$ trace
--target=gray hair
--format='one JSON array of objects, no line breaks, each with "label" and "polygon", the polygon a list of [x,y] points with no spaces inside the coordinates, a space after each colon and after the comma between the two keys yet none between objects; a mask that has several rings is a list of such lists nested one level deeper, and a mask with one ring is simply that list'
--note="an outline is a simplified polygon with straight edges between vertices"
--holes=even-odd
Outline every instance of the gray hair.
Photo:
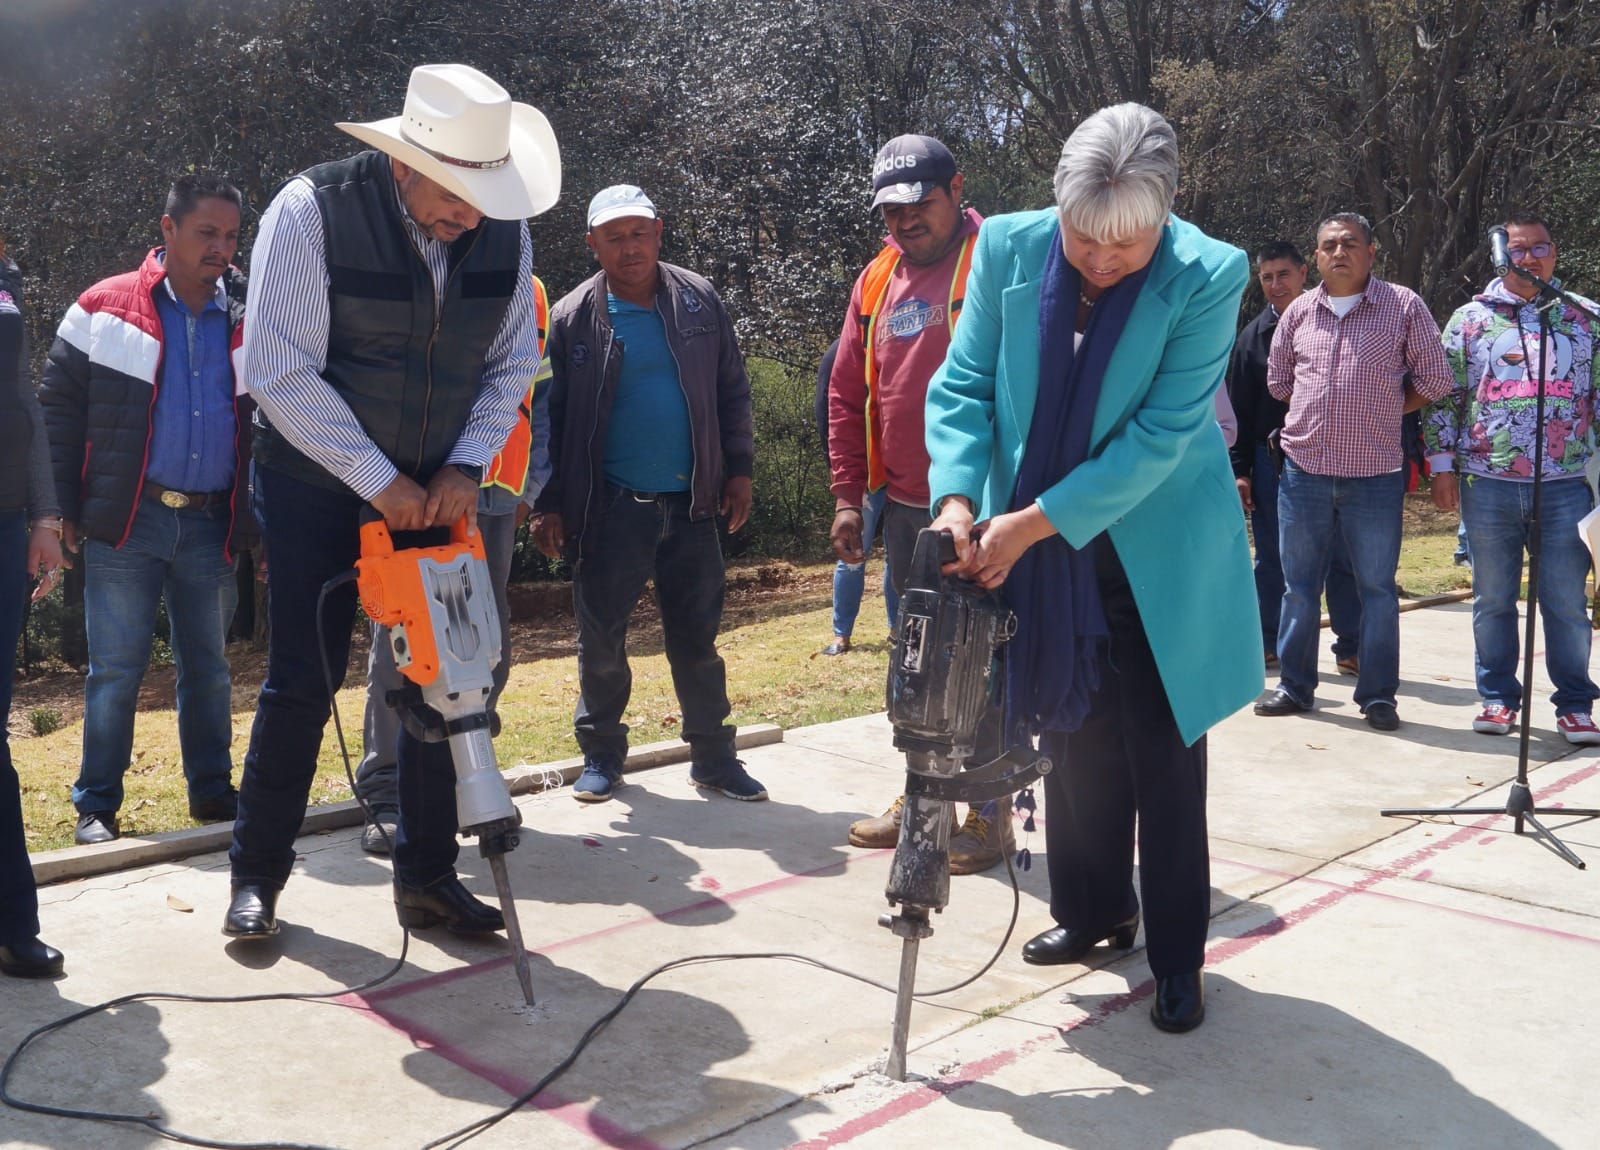
[{"label": "gray hair", "polygon": [[1165,222],[1175,197],[1179,173],[1179,154],[1175,131],[1167,120],[1149,107],[1129,102],[1102,109],[1084,120],[1066,140],[1053,179],[1057,208],[1064,228],[1068,225],[1100,242],[1122,241]]}]

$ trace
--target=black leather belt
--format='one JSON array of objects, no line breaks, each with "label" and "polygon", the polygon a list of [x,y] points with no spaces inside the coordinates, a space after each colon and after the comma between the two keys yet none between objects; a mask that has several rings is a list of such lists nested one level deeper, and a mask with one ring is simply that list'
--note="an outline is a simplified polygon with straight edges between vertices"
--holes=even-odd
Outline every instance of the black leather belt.
[{"label": "black leather belt", "polygon": [[142,494],[144,498],[154,500],[169,508],[176,509],[201,509],[227,500],[231,495],[231,491],[207,492],[193,493],[174,490],[147,479],[143,483]]},{"label": "black leather belt", "polygon": [[669,491],[644,491],[622,487],[618,487],[620,492],[640,502],[656,502],[664,499],[677,498],[688,498],[691,494],[689,490]]}]

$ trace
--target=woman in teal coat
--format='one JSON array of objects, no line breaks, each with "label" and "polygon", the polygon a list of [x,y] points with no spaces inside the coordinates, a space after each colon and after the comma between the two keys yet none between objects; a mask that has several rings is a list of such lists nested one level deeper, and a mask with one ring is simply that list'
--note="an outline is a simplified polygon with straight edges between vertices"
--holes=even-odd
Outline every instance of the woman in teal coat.
[{"label": "woman in teal coat", "polygon": [[1025,944],[1023,958],[1037,964],[1077,962],[1103,941],[1130,948],[1141,916],[1132,876],[1136,822],[1148,959],[1157,984],[1151,1017],[1164,1030],[1190,1030],[1203,1020],[1202,966],[1210,896],[1205,816],[1205,731],[1262,691],[1259,625],[1243,517],[1213,405],[1232,344],[1248,265],[1245,255],[1170,214],[1178,176],[1177,139],[1166,119],[1138,104],[1123,104],[1092,115],[1067,139],[1055,177],[1056,209],[988,218],[978,242],[963,314],[947,359],[930,384],[926,417],[935,524],[956,536],[958,573],[1004,591],[1020,626],[1005,650],[1007,725],[1017,739],[1035,734],[1057,768],[1045,778],[1046,832],[1053,926]]}]

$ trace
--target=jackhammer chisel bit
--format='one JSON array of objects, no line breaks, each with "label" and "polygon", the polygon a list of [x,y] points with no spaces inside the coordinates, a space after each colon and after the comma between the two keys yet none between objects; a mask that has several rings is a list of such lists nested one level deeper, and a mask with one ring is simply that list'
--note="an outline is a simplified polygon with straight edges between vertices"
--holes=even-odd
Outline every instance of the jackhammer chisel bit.
[{"label": "jackhammer chisel bit", "polygon": [[[997,597],[971,582],[941,575],[941,564],[956,559],[950,534],[923,529],[916,542],[906,588],[900,600],[897,640],[889,669],[888,708],[896,747],[906,754],[907,774],[899,837],[885,893],[888,903],[901,912],[881,915],[878,921],[903,940],[890,1049],[885,1069],[889,1077],[903,1082],[920,941],[933,934],[929,913],[942,913],[949,896],[949,845],[954,801],[979,802],[1008,795],[1049,771],[1051,763],[1024,746],[999,754],[1001,724],[995,710],[996,651],[1012,632],[1014,618]],[[978,731],[987,711],[993,733],[995,760],[963,771],[978,750]]]},{"label": "jackhammer chisel bit", "polygon": [[371,619],[388,627],[396,665],[407,682],[394,698],[407,731],[425,742],[448,741],[455,771],[458,834],[478,836],[480,854],[489,861],[520,986],[527,1005],[534,1005],[531,971],[504,857],[518,845],[521,818],[498,767],[493,746],[488,699],[493,687],[493,669],[500,657],[500,634],[481,534],[467,535],[465,518],[452,525],[450,544],[396,551],[382,518],[370,513],[362,517],[358,586],[364,608]]}]

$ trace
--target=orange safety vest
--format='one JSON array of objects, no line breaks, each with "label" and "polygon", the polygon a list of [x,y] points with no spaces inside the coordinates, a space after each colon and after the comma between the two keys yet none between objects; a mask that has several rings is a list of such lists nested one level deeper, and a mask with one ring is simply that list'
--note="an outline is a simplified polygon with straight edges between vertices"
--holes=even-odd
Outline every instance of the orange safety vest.
[{"label": "orange safety vest", "polygon": [[[892,274],[901,259],[901,251],[886,243],[864,272],[862,284],[862,311],[859,318],[862,330],[867,396],[865,408],[868,480],[866,489],[870,492],[882,488],[886,482],[886,471],[883,463],[876,386],[875,342],[876,322]],[[950,287],[947,310],[947,325],[952,336],[963,304],[977,236],[975,231],[963,240]]]},{"label": "orange safety vest", "polygon": [[546,289],[536,274],[532,279],[535,302],[537,355],[539,363],[526,396],[518,410],[518,415],[506,442],[485,471],[482,487],[499,486],[519,495],[524,491],[530,464],[532,435],[531,420],[537,381],[549,374],[540,370],[544,363],[549,314],[549,306]]}]

